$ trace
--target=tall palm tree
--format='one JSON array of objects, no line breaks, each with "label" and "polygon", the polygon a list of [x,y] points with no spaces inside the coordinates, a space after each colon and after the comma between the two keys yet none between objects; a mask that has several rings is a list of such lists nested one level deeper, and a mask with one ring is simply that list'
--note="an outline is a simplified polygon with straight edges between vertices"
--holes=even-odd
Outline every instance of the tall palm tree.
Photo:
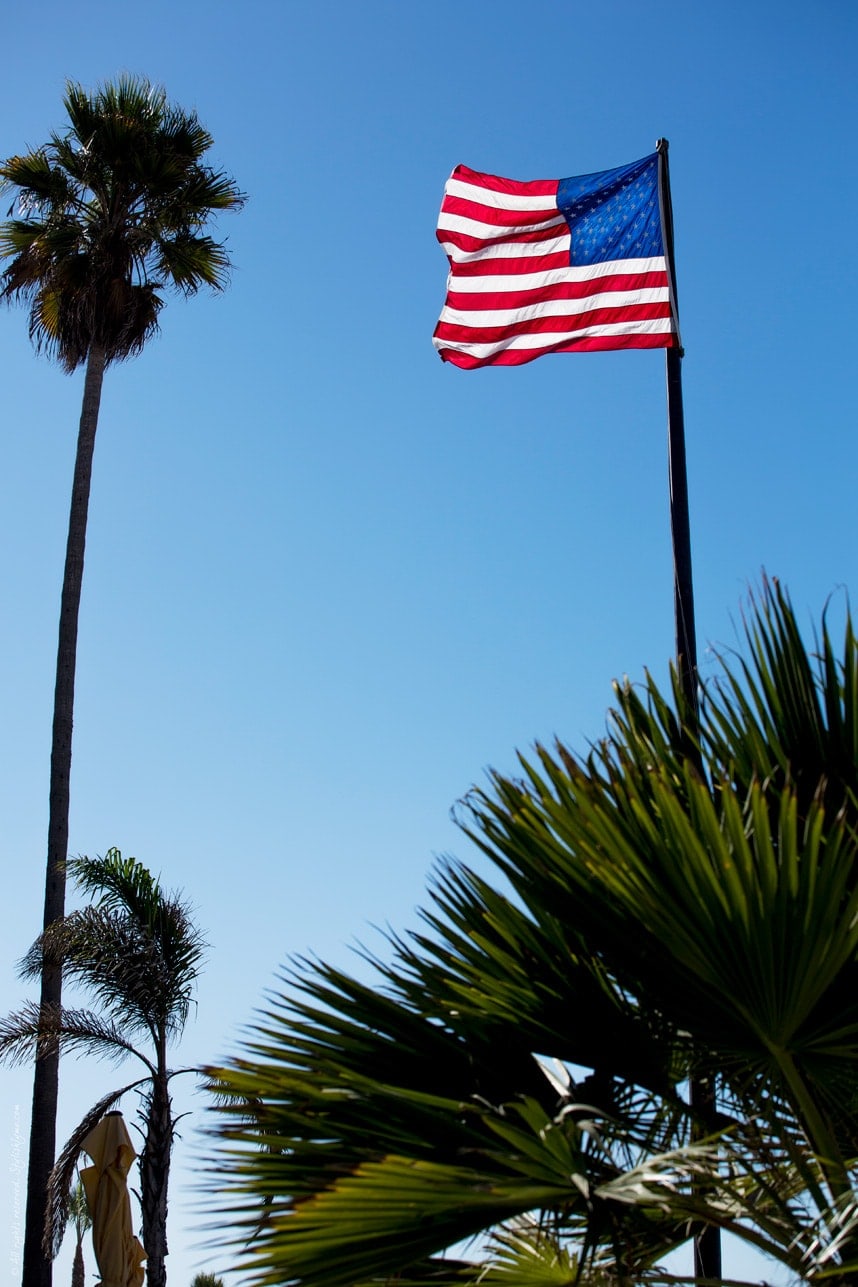
[{"label": "tall palm tree", "polygon": [[[85,365],[85,380],[77,446],[61,602],[52,737],[44,927],[64,914],[77,632],[93,454],[103,378],[107,365],[138,354],[155,331],[168,288],[190,297],[203,287],[225,287],[230,262],[224,247],[204,231],[214,212],[237,209],[244,200],[232,179],[202,161],[213,140],[194,114],[169,104],[164,91],[145,80],[125,77],[91,92],[69,82],[64,101],[70,124],[41,148],[0,163],[0,185],[16,193],[17,217],[0,225],[1,298],[28,303],[30,338],[69,372]],[[47,1179],[54,1161],[58,1075],[57,1059],[49,1053],[38,1060],[35,1069],[24,1248],[24,1281],[28,1287],[50,1287],[51,1267],[41,1253],[41,1229]],[[46,966],[42,981],[42,1004],[48,1008],[61,1003],[61,977],[58,967]]]},{"label": "tall palm tree", "polygon": [[39,978],[45,960],[62,967],[67,976],[92,994],[98,1010],[27,1005],[0,1023],[0,1058],[14,1063],[31,1057],[34,1042],[41,1049],[69,1050],[112,1058],[131,1056],[143,1065],[143,1076],[107,1094],[87,1113],[66,1144],[51,1175],[47,1215],[42,1207],[46,1255],[55,1255],[67,1221],[69,1194],[85,1137],[130,1089],[141,1088],[144,1144],[139,1159],[143,1246],[147,1255],[148,1287],[164,1287],[168,1185],[174,1129],[169,1082],[179,1073],[168,1066],[168,1047],[184,1030],[205,945],[182,897],[166,893],[142,864],[112,848],[103,858],[77,858],[67,864],[78,888],[96,901],[50,924],[25,957],[22,970],[25,977]]},{"label": "tall palm tree", "polygon": [[83,1238],[92,1223],[81,1181],[79,1179],[69,1193],[67,1222],[74,1227],[76,1241],[72,1273],[71,1287],[85,1287],[85,1266],[83,1252]]},{"label": "tall palm tree", "polygon": [[[448,864],[437,877],[423,932],[391,940],[392,961],[374,961],[380,980],[374,987],[324,964],[296,963],[241,1056],[211,1075],[219,1096],[220,1164],[216,1171],[247,1262],[263,1283],[345,1287],[393,1277],[411,1284],[514,1280],[529,1287],[559,1287],[585,1273],[612,1285],[691,1280],[662,1270],[663,1256],[703,1223],[733,1232],[805,1281],[855,1282],[858,1267],[858,648],[849,617],[838,648],[824,619],[815,653],[806,649],[785,591],[767,582],[747,616],[748,657],[722,659],[722,678],[708,685],[698,725],[677,682],[666,696],[649,677],[642,690],[618,686],[610,734],[583,759],[559,745],[523,762],[520,780],[494,774],[489,789],[471,794],[461,824],[505,880],[502,888],[461,865]],[[716,1091],[702,1121],[684,1100],[688,1077],[706,1078]],[[445,1248],[488,1233],[486,1257],[477,1267],[444,1255]]]}]

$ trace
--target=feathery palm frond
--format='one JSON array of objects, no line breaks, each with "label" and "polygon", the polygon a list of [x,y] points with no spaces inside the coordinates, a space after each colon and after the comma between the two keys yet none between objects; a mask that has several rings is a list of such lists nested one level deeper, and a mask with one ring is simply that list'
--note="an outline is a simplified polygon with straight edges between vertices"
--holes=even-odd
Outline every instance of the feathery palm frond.
[{"label": "feathery palm frond", "polygon": [[151,1072],[153,1066],[147,1057],[126,1038],[115,1022],[87,1009],[42,1007],[34,1002],[30,1002],[0,1020],[0,1060],[14,1067],[30,1062],[35,1051],[43,1052],[57,1048],[119,1060],[130,1054],[141,1060]]},{"label": "feathery palm frond", "polygon": [[[138,1079],[104,1096],[91,1108],[72,1133],[58,1157],[50,1176],[44,1238],[45,1251],[52,1259],[58,1254],[70,1215],[88,1220],[89,1214],[85,1200],[74,1186],[74,1179],[85,1139],[104,1116],[115,1108],[124,1095],[142,1084],[143,1079]],[[78,1217],[82,1201],[83,1215]]]}]

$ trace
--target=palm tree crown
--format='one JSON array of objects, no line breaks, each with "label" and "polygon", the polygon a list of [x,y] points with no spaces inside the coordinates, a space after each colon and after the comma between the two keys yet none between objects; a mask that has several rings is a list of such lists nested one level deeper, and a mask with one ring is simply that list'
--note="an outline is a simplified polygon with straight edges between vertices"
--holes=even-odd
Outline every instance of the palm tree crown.
[{"label": "palm tree crown", "polygon": [[82,983],[98,1003],[101,1013],[121,1026],[123,1032],[149,1036],[158,1047],[180,1034],[186,1023],[204,946],[185,903],[176,895],[168,896],[144,865],[112,848],[104,857],[82,857],[69,860],[68,869],[81,893],[93,894],[96,901],[48,927],[23,960],[23,977],[37,978],[44,957],[62,961],[66,977]]},{"label": "palm tree crown", "polygon": [[82,1182],[78,1179],[68,1198],[68,1212],[67,1223],[73,1226],[76,1238],[71,1287],[85,1287],[85,1268],[83,1254],[83,1239],[92,1222],[86,1200]]},{"label": "palm tree crown", "polygon": [[144,865],[132,857],[126,858],[115,848],[102,857],[78,857],[67,864],[78,890],[96,900],[47,927],[22,961],[22,977],[38,979],[44,959],[62,963],[66,977],[81,984],[98,1004],[100,1017],[122,1029],[123,1041],[142,1035],[151,1039],[156,1051],[165,1048],[185,1027],[205,944],[182,897],[166,893]]},{"label": "palm tree crown", "polygon": [[0,226],[0,258],[10,261],[0,279],[0,296],[25,299],[30,305],[30,336],[71,371],[85,362],[94,344],[105,351],[107,363],[138,353],[156,328],[165,286],[192,295],[202,287],[223,288],[230,263],[225,249],[203,230],[214,211],[238,209],[244,199],[231,178],[201,162],[213,140],[195,116],[169,104],[164,91],[144,80],[125,77],[90,94],[80,86],[69,82],[64,100],[70,124],[65,134],[54,133],[46,146],[0,164],[0,182],[17,190],[17,217]]},{"label": "palm tree crown", "polygon": [[165,891],[143,864],[112,849],[102,858],[79,857],[68,864],[77,887],[94,901],[48,926],[22,961],[23,977],[39,978],[45,962],[62,965],[66,976],[78,983],[96,1004],[96,1009],[53,1008],[30,1003],[0,1022],[0,1060],[19,1062],[31,1055],[33,1044],[113,1058],[131,1056],[144,1065],[145,1076],[105,1095],[84,1117],[62,1151],[51,1178],[45,1230],[46,1245],[55,1254],[66,1225],[70,1192],[84,1138],[129,1089],[143,1088],[144,1147],[140,1157],[143,1240],[149,1260],[148,1281],[159,1286],[165,1281],[167,1193],[173,1129],[169,1083],[178,1070],[168,1068],[168,1046],[184,1031],[206,944],[183,897]]}]

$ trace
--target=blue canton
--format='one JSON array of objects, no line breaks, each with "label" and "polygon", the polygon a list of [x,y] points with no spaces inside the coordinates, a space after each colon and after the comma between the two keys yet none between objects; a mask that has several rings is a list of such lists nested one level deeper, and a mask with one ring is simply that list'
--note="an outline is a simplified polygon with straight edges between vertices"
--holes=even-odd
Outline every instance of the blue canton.
[{"label": "blue canton", "polygon": [[557,203],[568,224],[571,236],[570,265],[587,265],[616,260],[653,257],[664,255],[658,186],[658,153],[616,169],[561,180],[558,186]]}]

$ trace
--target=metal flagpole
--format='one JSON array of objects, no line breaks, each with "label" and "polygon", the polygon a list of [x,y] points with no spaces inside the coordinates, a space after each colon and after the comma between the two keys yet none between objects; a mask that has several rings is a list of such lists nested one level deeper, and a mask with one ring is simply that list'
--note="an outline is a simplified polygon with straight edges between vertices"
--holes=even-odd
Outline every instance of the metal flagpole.
[{"label": "metal flagpole", "polygon": [[696,637],[694,609],[683,407],[681,377],[682,350],[666,349],[667,404],[668,410],[668,459],[671,527],[674,567],[674,602],[676,658],[682,690],[696,718],[698,711]]},{"label": "metal flagpole", "polygon": [[681,378],[682,347],[679,333],[674,254],[673,224],[668,165],[668,141],[661,138],[657,144],[659,159],[659,187],[663,237],[668,268],[671,311],[677,330],[677,346],[666,349],[667,402],[668,410],[668,456],[671,528],[674,566],[674,601],[676,660],[683,693],[693,714],[697,715],[697,665],[684,424]]},{"label": "metal flagpole", "polygon": [[[666,368],[668,427],[668,461],[671,531],[674,569],[674,610],[676,661],[681,690],[686,706],[686,720],[691,736],[690,752],[698,762],[697,727],[699,715],[696,634],[694,608],[685,440],[681,376],[682,349],[679,331],[674,252],[673,224],[668,165],[668,140],[660,139],[657,144],[659,160],[659,190],[663,238],[668,269],[671,312],[676,328],[676,347],[666,349]],[[694,1237],[694,1276],[710,1280],[720,1280],[722,1273],[721,1240],[718,1228],[706,1227]],[[715,1104],[713,1087],[708,1079],[692,1078],[690,1085],[691,1108],[704,1119],[711,1118]]]}]

